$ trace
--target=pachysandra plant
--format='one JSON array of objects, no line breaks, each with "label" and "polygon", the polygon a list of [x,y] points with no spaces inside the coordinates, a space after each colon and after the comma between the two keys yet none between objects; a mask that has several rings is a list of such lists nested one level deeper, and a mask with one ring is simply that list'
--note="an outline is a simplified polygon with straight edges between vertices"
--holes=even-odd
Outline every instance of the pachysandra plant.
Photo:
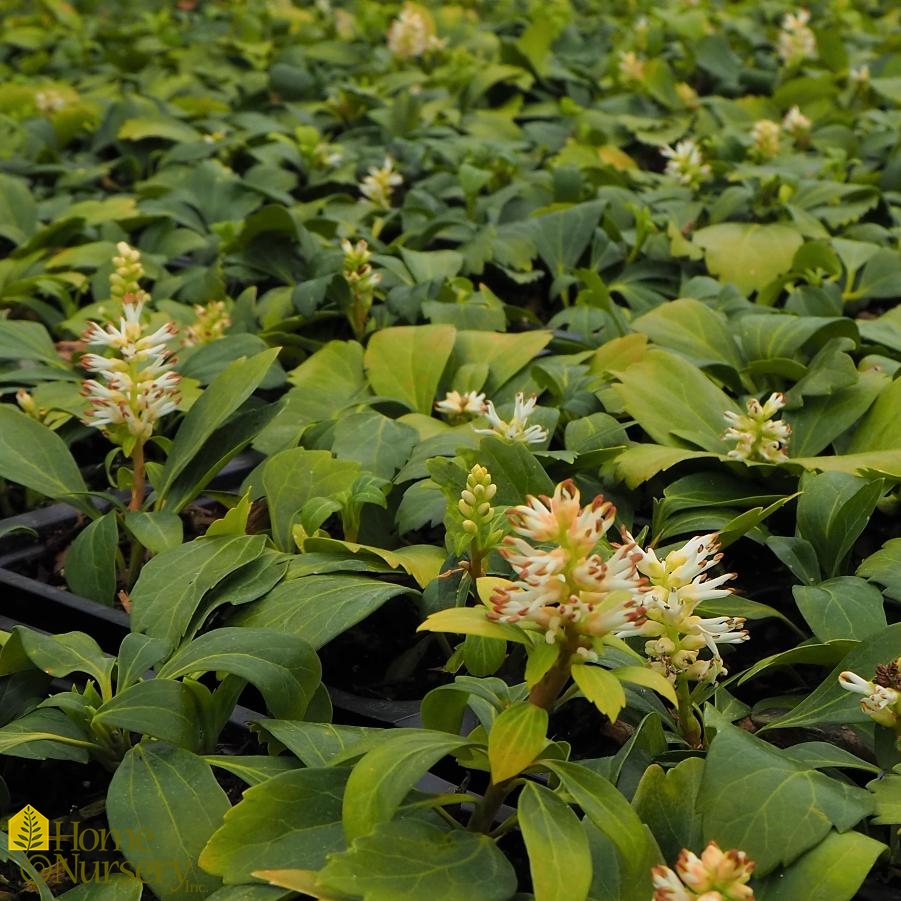
[{"label": "pachysandra plant", "polygon": [[466,484],[456,505],[449,505],[446,520],[448,542],[455,554],[466,554],[468,558],[468,571],[474,583],[484,575],[483,564],[488,554],[497,547],[504,535],[503,513],[492,506],[491,502],[497,492],[497,486],[492,482],[491,475],[485,467],[475,464],[467,475]]},{"label": "pachysandra plant", "polygon": [[689,849],[682,849],[674,869],[664,866],[655,867],[652,872],[654,885],[653,901],[754,901],[754,891],[748,884],[756,865],[745,852],[735,849],[723,852],[716,842],[711,841],[699,857]]},{"label": "pachysandra plant", "polygon": [[130,511],[141,509],[145,487],[145,446],[153,435],[157,421],[178,408],[180,376],[174,370],[174,361],[168,345],[177,333],[177,327],[170,322],[151,332],[141,321],[148,295],[140,288],[139,281],[143,275],[139,251],[120,241],[111,280],[111,296],[123,307],[119,325],[90,323],[83,336],[84,342],[91,347],[106,348],[107,356],[89,352],[81,357],[81,366],[99,376],[84,382],[83,393],[90,405],[84,423],[102,431],[111,442],[120,447],[132,464]]},{"label": "pachysandra plant", "polygon": [[359,341],[365,333],[370,313],[375,297],[376,290],[381,280],[381,275],[372,269],[371,260],[371,252],[366,241],[361,239],[354,244],[349,240],[344,240],[341,245],[343,255],[343,275],[351,292],[351,300],[347,315],[355,336]]},{"label": "pachysandra plant", "polygon": [[723,415],[729,426],[723,434],[724,440],[737,442],[735,448],[727,452],[730,458],[751,462],[781,463],[788,459],[787,450],[791,433],[791,426],[782,419],[773,419],[785,405],[784,394],[775,391],[762,405],[755,397],[747,400],[747,412],[742,414],[727,410]]}]

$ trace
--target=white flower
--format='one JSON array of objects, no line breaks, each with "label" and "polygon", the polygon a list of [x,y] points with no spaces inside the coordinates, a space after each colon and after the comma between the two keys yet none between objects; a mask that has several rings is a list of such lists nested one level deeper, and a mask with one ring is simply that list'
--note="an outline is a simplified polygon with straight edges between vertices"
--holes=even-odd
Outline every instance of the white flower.
[{"label": "white flower", "polygon": [[689,187],[696,188],[711,175],[711,167],[705,162],[698,146],[694,140],[686,139],[677,143],[675,147],[666,146],[661,149],[661,153],[668,161],[664,170],[665,174],[676,179],[680,183]]},{"label": "white flower", "polygon": [[652,873],[655,892],[652,901],[754,901],[754,892],[747,884],[755,868],[755,862],[750,860],[745,852],[735,849],[723,852],[715,842],[711,841],[699,857],[687,849],[681,851],[674,871],[664,866],[653,867]]},{"label": "white flower", "polygon": [[444,48],[445,42],[436,37],[434,25],[425,9],[415,4],[407,3],[389,28],[387,39],[389,51],[398,59],[405,60],[422,56],[429,51]]},{"label": "white flower", "polygon": [[391,200],[394,187],[400,186],[403,182],[402,176],[393,170],[393,160],[387,156],[382,167],[370,167],[368,173],[359,186],[359,190],[364,197],[377,206],[387,209],[391,208]]},{"label": "white flower", "polygon": [[876,722],[884,726],[897,729],[901,724],[901,657],[887,665],[876,666],[876,675],[873,681],[867,681],[851,671],[843,671],[838,677],[840,686],[845,690],[862,695],[860,702],[861,709]]},{"label": "white flower", "polygon": [[435,409],[452,417],[459,417],[466,414],[483,414],[487,409],[487,404],[485,400],[485,394],[474,391],[468,391],[463,393],[453,390],[446,393],[445,399],[435,402]]},{"label": "white flower", "polygon": [[808,135],[812,124],[810,119],[801,113],[800,108],[796,105],[791,108],[785,115],[782,122],[782,129],[790,135],[795,141],[803,139]]},{"label": "white flower", "polygon": [[758,159],[765,160],[771,159],[779,153],[780,147],[780,124],[772,120],[764,119],[756,121],[751,131],[752,152]]},{"label": "white flower", "polygon": [[808,26],[810,15],[808,9],[801,9],[796,14],[789,13],[783,18],[781,31],[778,38],[777,51],[783,62],[787,65],[794,65],[806,59],[815,57],[817,50],[815,34]]},{"label": "white flower", "polygon": [[747,413],[741,414],[726,410],[723,415],[729,426],[723,434],[724,440],[738,442],[735,448],[727,454],[730,458],[747,461],[754,460],[773,463],[783,462],[789,458],[785,452],[791,435],[791,426],[783,420],[772,419],[785,405],[784,395],[775,391],[762,406],[755,397],[747,401]]},{"label": "white flower", "polygon": [[524,399],[524,394],[520,392],[516,396],[513,415],[509,422],[501,420],[492,401],[488,401],[486,416],[492,427],[488,429],[474,429],[477,434],[493,434],[511,440],[540,444],[548,438],[548,432],[539,425],[528,426],[527,419],[534,409],[538,399],[534,395],[527,400]]},{"label": "white flower", "polygon": [[[547,643],[556,643],[562,630],[569,629],[587,638],[585,659],[591,659],[590,639],[612,633],[632,632],[644,622],[643,582],[636,570],[635,545],[619,547],[607,561],[592,551],[612,523],[616,510],[600,496],[587,507],[581,509],[578,489],[570,479],[556,487],[553,497],[529,497],[528,503],[508,510],[508,516],[516,534],[504,539],[501,551],[519,577],[516,582],[493,592],[488,619],[511,623],[528,622],[544,631]],[[531,545],[525,538],[551,545],[547,549]]]}]

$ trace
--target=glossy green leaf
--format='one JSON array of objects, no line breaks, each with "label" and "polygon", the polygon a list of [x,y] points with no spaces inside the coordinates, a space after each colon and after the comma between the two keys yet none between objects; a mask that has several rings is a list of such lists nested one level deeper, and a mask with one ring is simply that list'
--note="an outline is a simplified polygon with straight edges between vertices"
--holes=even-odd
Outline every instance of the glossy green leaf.
[{"label": "glossy green leaf", "polygon": [[540,754],[547,742],[548,715],[546,710],[528,702],[520,702],[505,709],[495,718],[488,736],[488,756],[491,767],[492,783],[498,784],[519,774],[530,766]]},{"label": "glossy green leaf", "polygon": [[232,627],[220,627],[198,637],[178,650],[158,671],[158,679],[176,679],[193,673],[224,672],[239,676],[259,689],[272,715],[283,718],[302,718],[320,682],[321,668],[314,649],[300,637],[279,630]]},{"label": "glossy green leaf", "polygon": [[524,444],[511,442],[489,435],[482,438],[479,449],[461,449],[461,455],[469,468],[477,462],[487,468],[498,490],[492,502],[497,505],[512,505],[523,503],[527,495],[552,495],[554,488],[553,483],[532,453]]},{"label": "glossy green leaf", "polygon": [[528,854],[535,901],[571,901],[587,898],[592,879],[592,866],[587,838],[578,818],[570,807],[553,792],[536,783],[528,782],[522,790],[517,807],[519,822]]},{"label": "glossy green leaf", "polygon": [[313,769],[287,771],[245,791],[241,801],[226,813],[221,826],[214,832],[200,855],[199,862],[203,869],[222,878],[226,884],[251,881],[254,870],[293,867],[318,869],[325,865],[328,854],[345,849],[341,815],[343,795],[350,770],[339,768]]},{"label": "glossy green leaf", "polygon": [[861,563],[857,570],[857,575],[879,583],[885,586],[886,595],[901,601],[901,538],[895,538],[887,541],[882,548],[869,556]]},{"label": "glossy green leaf", "polygon": [[901,436],[898,429],[898,422],[901,417],[901,381],[896,380],[887,383],[855,431],[847,450],[850,453],[898,448],[901,444]]},{"label": "glossy green leaf", "polygon": [[39,708],[9,723],[0,730],[0,754],[37,760],[52,759],[86,763],[89,758],[89,751],[98,749],[85,730],[60,710]]},{"label": "glossy green leaf", "polygon": [[615,721],[626,704],[626,698],[624,689],[620,681],[609,671],[598,666],[586,665],[573,666],[572,674],[573,679],[584,697],[595,705],[601,713],[607,716],[611,722]]},{"label": "glossy green leaf", "polygon": [[[58,896],[63,901],[140,901],[143,889],[142,881],[129,875],[117,875],[114,866],[108,876],[101,868],[102,879],[85,882]],[[87,867],[87,873],[92,874],[92,870]]]},{"label": "glossy green leaf", "polygon": [[[459,830],[449,831],[445,828],[412,820],[378,824],[373,833],[358,838],[346,852],[333,855],[319,877],[327,893],[325,897],[340,899],[346,891],[357,897],[362,893],[366,901],[422,901],[427,898],[440,898],[444,901],[509,901],[516,891],[516,877],[512,866],[491,838]],[[332,887],[340,894],[332,896]]]},{"label": "glossy green leaf", "polygon": [[819,686],[788,713],[763,728],[767,729],[802,727],[824,724],[844,724],[868,722],[869,718],[859,707],[858,696],[841,688],[838,682],[840,672],[847,670],[867,679],[871,679],[878,664],[884,664],[897,658],[901,644],[901,623],[894,623],[861,643],[846,655]]},{"label": "glossy green leaf", "polygon": [[181,545],[183,541],[183,523],[176,513],[164,511],[151,512],[131,511],[125,514],[125,524],[127,529],[144,548],[154,554],[173,549]]},{"label": "glossy green leaf", "polygon": [[2,404],[0,408],[0,477],[24,486],[44,496],[57,500],[64,500],[90,516],[96,516],[96,510],[84,496],[87,488],[74,458],[62,438],[56,433],[9,404]]},{"label": "glossy green leaf", "polygon": [[456,331],[452,326],[438,325],[394,327],[380,330],[371,337],[365,353],[364,361],[370,383],[375,393],[402,401],[412,410],[427,414],[432,410],[441,376],[453,349]]},{"label": "glossy green leaf", "polygon": [[293,448],[274,455],[267,460],[262,470],[262,481],[267,498],[274,539],[281,550],[290,551],[295,547],[291,527],[304,505],[314,498],[332,498],[336,495],[351,488],[360,472],[360,466],[356,461],[336,460],[328,451]]},{"label": "glossy green leaf", "polygon": [[131,593],[133,629],[161,639],[173,646],[180,642],[205,595],[241,567],[257,559],[264,551],[266,538],[262,535],[197,539],[176,549],[156,556],[145,565],[140,576]]},{"label": "glossy green leaf", "polygon": [[588,819],[609,838],[629,865],[643,864],[647,859],[648,839],[645,827],[627,800],[609,780],[578,763],[546,760],[542,764],[559,778],[564,790],[583,811]]},{"label": "glossy green leaf", "polygon": [[362,576],[338,574],[334,575],[314,575],[283,582],[252,605],[241,611],[231,620],[232,624],[260,629],[278,629],[301,638],[317,649],[358,623],[377,610],[393,597],[410,593],[410,588]]},{"label": "glossy green leaf", "polygon": [[802,494],[798,503],[797,520],[797,533],[813,545],[825,574],[830,577],[838,574],[845,559],[858,536],[865,526],[883,490],[881,481],[867,481],[838,471],[818,474],[806,474],[800,484]]},{"label": "glossy green leaf", "polygon": [[791,863],[826,837],[833,826],[841,831],[847,830],[872,811],[872,802],[863,790],[845,784],[789,760],[776,748],[733,726],[724,723],[718,730],[708,753],[698,804],[703,820],[704,834],[715,838],[722,848],[742,848],[757,864],[756,873],[761,876]]},{"label": "glossy green leaf", "polygon": [[378,745],[363,756],[353,769],[347,784],[343,809],[344,830],[348,841],[367,835],[379,824],[390,821],[403,801],[426,771],[445,755],[467,744],[467,740],[453,735],[425,730],[411,732],[406,731],[386,736]]},{"label": "glossy green leaf", "polygon": [[795,253],[804,241],[801,233],[791,226],[774,223],[765,224],[731,222],[716,224],[697,230],[691,240],[704,251],[706,263],[710,273],[737,286],[744,294],[759,291],[777,278],[790,270]]},{"label": "glossy green leaf", "polygon": [[343,415],[336,425],[332,452],[340,459],[346,459],[358,462],[364,470],[386,479],[392,479],[399,468],[405,465],[414,447],[419,441],[418,433],[411,427],[373,411]]},{"label": "glossy green leaf", "polygon": [[111,511],[88,524],[77,536],[70,546],[65,565],[65,576],[67,584],[72,592],[109,606],[114,603],[116,586],[116,569],[119,532],[116,514]]},{"label": "glossy green leaf", "polygon": [[490,371],[482,389],[490,396],[494,396],[498,390],[530,363],[550,342],[552,335],[550,331],[538,330],[519,333],[496,333],[481,331],[462,331],[457,334],[453,355],[454,369],[469,364],[487,364]]},{"label": "glossy green leaf", "polygon": [[271,751],[278,747],[283,746],[299,759],[306,767],[325,767],[338,755],[345,752],[354,745],[370,737],[380,730],[368,727],[314,723],[268,719],[260,722],[256,727],[262,732],[272,737],[268,742]]},{"label": "glossy green leaf", "polygon": [[817,845],[784,870],[778,870],[764,880],[755,880],[754,897],[760,901],[820,901],[827,898],[831,901],[851,901],[858,896],[858,890],[877,859],[883,852],[886,846],[872,838],[855,831],[842,833],[832,831]]},{"label": "glossy green leaf", "polygon": [[160,901],[211,895],[221,884],[220,879],[198,868],[198,856],[230,807],[227,797],[216,781],[208,765],[192,753],[181,749],[158,744],[140,743],[128,752],[113,777],[108,790],[106,808],[110,827],[122,834],[137,834],[143,830],[148,840],[120,849],[133,868],[141,867],[143,877]]},{"label": "glossy green leaf", "polygon": [[54,677],[65,677],[74,672],[85,673],[102,684],[108,680],[115,662],[103,652],[95,640],[84,632],[72,632],[55,635],[44,634],[23,626],[16,626],[12,630],[8,639],[0,651],[0,675],[17,672],[32,666]]},{"label": "glossy green leaf", "polygon": [[627,411],[653,440],[660,444],[683,444],[686,436],[690,435],[692,443],[705,450],[724,453],[730,449],[721,437],[725,428],[724,411],[739,411],[734,401],[718,388],[696,367],[682,358],[665,351],[650,351],[643,360],[616,374],[620,382],[614,386]]},{"label": "glossy green leaf", "polygon": [[147,735],[192,751],[200,744],[199,725],[200,720],[193,693],[182,683],[164,679],[153,679],[136,683],[120,692],[100,707],[91,723],[133,732],[140,736]]},{"label": "glossy green leaf", "polygon": [[211,766],[226,771],[250,786],[258,785],[286,772],[298,769],[300,765],[298,761],[286,755],[280,756],[223,754],[221,755],[204,755],[202,759]]},{"label": "glossy green leaf", "polygon": [[166,460],[158,485],[159,504],[161,508],[169,491],[178,475],[189,465],[213,433],[247,400],[263,379],[277,356],[279,349],[270,349],[249,358],[236,360],[214,379],[190,409],[178,430]]},{"label": "glossy green leaf", "polygon": [[880,632],[887,624],[881,591],[860,578],[851,576],[843,576],[831,579],[814,586],[794,586],[793,593],[798,608],[817,638],[822,641],[844,638],[863,640]]}]

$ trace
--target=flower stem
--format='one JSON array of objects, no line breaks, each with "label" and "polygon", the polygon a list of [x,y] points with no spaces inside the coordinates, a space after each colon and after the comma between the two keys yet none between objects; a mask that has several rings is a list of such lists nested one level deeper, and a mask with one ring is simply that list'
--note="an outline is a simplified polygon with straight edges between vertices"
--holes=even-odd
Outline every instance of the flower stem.
[{"label": "flower stem", "polygon": [[680,730],[683,738],[692,749],[703,748],[703,737],[701,729],[693,710],[690,693],[690,688],[688,682],[681,673],[677,678],[676,692],[678,703],[678,715]]},{"label": "flower stem", "polygon": [[490,783],[481,801],[477,804],[470,817],[467,827],[468,831],[473,832],[488,833],[492,827],[497,813],[504,801],[510,789],[509,780],[498,784]]},{"label": "flower stem", "polygon": [[128,507],[129,511],[139,511],[142,506],[145,488],[145,468],[144,447],[143,442],[137,441],[131,455],[133,466],[133,478],[130,503]]},{"label": "flower stem", "polygon": [[529,702],[534,705],[551,711],[570,678],[572,666],[572,657],[578,646],[578,636],[567,633],[557,661],[532,688],[529,695]]}]

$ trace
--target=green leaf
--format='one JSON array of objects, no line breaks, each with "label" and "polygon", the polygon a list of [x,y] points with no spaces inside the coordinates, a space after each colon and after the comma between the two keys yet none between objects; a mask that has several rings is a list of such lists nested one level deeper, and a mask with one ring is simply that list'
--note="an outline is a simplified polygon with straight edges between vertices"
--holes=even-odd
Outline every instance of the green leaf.
[{"label": "green leaf", "polygon": [[377,610],[391,598],[411,592],[407,587],[360,576],[338,574],[334,575],[312,575],[284,582],[231,619],[232,624],[263,629],[277,629],[302,638],[314,648],[318,649]]},{"label": "green leaf", "polygon": [[143,682],[139,682],[120,692],[99,708],[91,722],[153,737],[189,750],[197,748],[200,742],[199,727],[199,717],[193,693],[183,683],[162,679],[153,679]]},{"label": "green leaf", "polygon": [[695,366],[680,357],[664,351],[649,351],[641,361],[616,374],[620,383],[613,386],[628,412],[654,441],[662,445],[684,444],[684,436],[690,435],[692,443],[705,450],[724,453],[730,449],[721,437],[726,425],[723,415],[726,411],[739,411],[736,403],[717,387]]},{"label": "green leaf", "polygon": [[361,892],[366,901],[422,901],[428,897],[445,901],[509,901],[516,892],[516,876],[512,866],[489,837],[459,830],[450,831],[439,826],[411,820],[402,821],[379,824],[372,834],[358,838],[347,851],[333,855],[319,877],[330,898],[332,889],[359,897]]},{"label": "green leaf", "polygon": [[844,292],[844,300],[853,300],[887,298],[897,298],[897,285],[901,276],[901,255],[897,250],[886,248],[880,248],[867,260],[856,286],[853,290]]},{"label": "green leaf", "polygon": [[487,468],[497,489],[493,502],[497,505],[516,505],[524,502],[527,495],[552,495],[555,486],[540,464],[524,444],[517,442],[509,442],[490,435],[482,438],[479,449],[461,449],[461,455],[470,469],[477,462]]},{"label": "green leaf", "polygon": [[478,677],[493,675],[503,664],[506,657],[507,645],[505,641],[473,635],[467,635],[463,644],[463,660],[467,671],[471,674]]},{"label": "green leaf", "polygon": [[528,782],[521,792],[517,808],[519,822],[528,854],[535,901],[570,901],[587,898],[592,879],[592,865],[587,838],[579,820],[570,807],[553,792],[536,783]]},{"label": "green leaf", "polygon": [[60,901],[140,901],[143,889],[142,881],[131,876],[117,875],[113,869],[110,874],[104,873],[102,881],[98,880],[83,883],[59,896]]},{"label": "green leaf", "polygon": [[600,667],[585,664],[574,666],[572,672],[573,679],[584,697],[595,705],[601,713],[608,717],[611,722],[615,722],[619,714],[626,704],[626,698],[624,689],[620,681],[610,672]]},{"label": "green leaf", "polygon": [[150,138],[182,143],[189,143],[201,140],[202,134],[187,124],[176,119],[159,117],[160,118],[131,118],[122,123],[116,136],[121,140],[128,140],[137,141]]},{"label": "green leaf", "polygon": [[582,808],[587,818],[613,842],[628,866],[637,866],[646,862],[648,839],[644,825],[627,800],[609,780],[578,763],[544,760],[543,765],[557,776],[566,792],[577,805]]},{"label": "green leaf", "polygon": [[[545,348],[552,338],[552,332],[544,330],[536,330],[514,334],[479,331],[462,331],[457,333],[452,364],[454,371],[468,364],[487,365],[490,371],[482,389],[491,397],[535,358]],[[451,386],[457,388],[456,383]]]},{"label": "green leaf", "polygon": [[274,455],[265,462],[262,473],[262,481],[267,497],[274,541],[281,550],[289,551],[294,548],[292,529],[295,518],[307,502],[316,497],[331,498],[351,488],[360,471],[360,465],[353,461],[340,461],[333,458],[330,452],[323,450],[308,450],[301,448],[293,448]]},{"label": "green leaf", "polygon": [[28,669],[29,664],[50,675],[59,678],[68,676],[74,672],[85,673],[101,684],[109,680],[115,662],[103,652],[95,640],[83,632],[71,632],[58,635],[47,635],[22,626],[15,626],[0,651],[0,676]]},{"label": "green leaf", "polygon": [[345,849],[341,815],[343,795],[350,770],[342,768],[295,770],[281,774],[246,790],[240,802],[226,813],[221,826],[214,832],[200,855],[199,862],[203,869],[221,877],[226,884],[251,881],[253,871],[286,867],[320,868],[325,865],[328,854]]},{"label": "green leaf", "polygon": [[159,511],[152,512],[130,511],[125,514],[125,526],[134,537],[145,549],[154,554],[173,549],[180,546],[183,541],[183,524],[179,516],[175,512]]},{"label": "green leaf", "polygon": [[294,896],[293,892],[270,885],[256,884],[242,884],[244,885],[224,886],[208,897],[208,901],[286,901]]},{"label": "green leaf", "polygon": [[298,761],[288,756],[244,755],[234,754],[223,754],[221,755],[204,755],[202,759],[212,767],[222,769],[236,777],[249,786],[258,785],[286,772],[298,769],[300,765]]},{"label": "green leaf", "polygon": [[665,860],[674,862],[683,848],[700,848],[703,844],[702,825],[695,808],[704,770],[704,761],[699,758],[688,758],[669,770],[665,770],[655,763],[646,769],[640,781],[632,802],[637,814],[651,829]]},{"label": "green leaf", "polygon": [[111,511],[90,523],[82,530],[71,544],[65,563],[65,576],[68,587],[74,593],[91,599],[108,606],[112,605],[115,599],[116,581],[116,561],[119,533],[116,513]]},{"label": "green leaf", "polygon": [[89,749],[94,745],[85,729],[60,710],[39,708],[13,721],[0,729],[0,754],[37,760],[52,759],[86,763],[89,759]]},{"label": "green leaf", "polygon": [[876,811],[876,816],[873,820],[874,824],[889,825],[896,825],[901,824],[901,769],[894,767],[894,774],[885,775],[869,784],[867,789],[873,794]]},{"label": "green leaf", "polygon": [[790,270],[795,253],[803,243],[803,236],[794,228],[781,224],[758,224],[730,222],[713,225],[697,230],[692,237],[692,242],[703,249],[708,270],[725,281],[733,283],[745,294],[760,290]]},{"label": "green leaf", "polygon": [[553,277],[564,274],[576,266],[590,243],[602,213],[606,205],[606,201],[593,201],[574,205],[567,209],[555,211],[536,217],[529,222],[529,231],[539,255]]},{"label": "green leaf", "polygon": [[863,642],[844,656],[824,681],[788,713],[761,729],[806,727],[827,724],[849,724],[869,722],[869,718],[859,707],[858,696],[841,688],[838,681],[839,674],[843,671],[850,671],[868,679],[872,678],[876,666],[897,658],[901,640],[901,623],[895,623]]},{"label": "green leaf", "polygon": [[734,338],[734,331],[723,314],[715,311],[700,301],[689,298],[681,298],[662,305],[634,320],[631,325],[635,331],[646,334],[658,345],[678,352],[697,365],[704,366],[713,363],[723,364],[738,372],[744,365]]},{"label": "green leaf", "polygon": [[446,280],[454,278],[460,271],[464,263],[464,257],[456,251],[448,250],[429,251],[425,252],[415,251],[405,247],[400,247],[400,254],[415,284],[427,283],[433,280]]},{"label": "green leaf", "polygon": [[24,486],[44,496],[57,500],[65,500],[93,519],[97,512],[85,496],[87,488],[74,458],[62,438],[55,432],[7,403],[0,406],[0,477]]},{"label": "green leaf", "polygon": [[901,417],[901,379],[886,383],[883,378],[884,388],[855,431],[847,450],[850,453],[898,448],[901,444],[898,427],[898,422]]},{"label": "green leaf", "polygon": [[274,752],[272,745],[283,746],[299,759],[306,767],[324,767],[330,764],[333,758],[346,751],[351,747],[378,732],[379,730],[367,727],[338,725],[327,723],[313,723],[270,719],[258,723],[256,727],[259,731],[269,734],[275,741],[269,741],[270,751]]},{"label": "green leaf", "polygon": [[207,594],[235,571],[260,557],[265,550],[266,536],[254,535],[194,540],[176,549],[156,556],[145,565],[131,594],[132,608],[131,620],[133,629],[164,640],[171,646],[178,644],[187,631],[196,611]]},{"label": "green leaf", "polygon": [[861,563],[857,570],[857,575],[879,583],[885,586],[885,594],[897,600],[901,600],[901,538],[895,538],[887,541],[880,550],[869,556]]},{"label": "green leaf", "polygon": [[461,607],[442,610],[430,615],[419,627],[417,631],[430,631],[469,635],[476,635],[524,644],[529,644],[528,633],[514,625],[491,621],[486,618],[484,609],[468,607]]},{"label": "green leaf", "polygon": [[120,849],[133,868],[141,867],[143,877],[160,901],[211,895],[221,884],[219,879],[200,870],[197,863],[198,856],[230,806],[224,791],[218,785],[209,766],[194,754],[181,749],[158,744],[141,743],[128,752],[113,777],[108,790],[106,807],[110,827],[122,834],[139,834],[143,829],[147,841]]},{"label": "green leaf", "polygon": [[612,673],[619,681],[637,685],[652,690],[661,695],[675,706],[678,702],[672,684],[662,675],[642,666],[625,666],[613,669]]},{"label": "green leaf", "polygon": [[302,718],[320,682],[321,668],[314,649],[304,640],[294,635],[271,629],[257,629],[234,627],[220,627],[200,636],[178,650],[157,672],[158,679],[177,679],[193,673],[224,672],[239,676],[259,689],[272,715],[283,718]]},{"label": "green leaf", "polygon": [[8,240],[17,246],[25,243],[37,230],[39,222],[37,204],[29,189],[28,183],[23,179],[3,174],[0,177],[0,236]]},{"label": "green leaf", "polygon": [[374,333],[365,352],[364,361],[371,386],[376,393],[402,401],[412,410],[425,414],[431,413],[443,371],[453,349],[456,331],[452,326],[438,325],[422,325],[386,328]]},{"label": "green leaf", "polygon": [[17,320],[0,320],[0,360],[18,361],[23,360],[37,361],[52,367],[58,368],[63,372],[67,371],[45,326],[36,322]]},{"label": "green leaf", "polygon": [[881,592],[859,577],[844,576],[831,579],[814,586],[794,586],[793,593],[798,608],[817,638],[822,641],[844,638],[863,640],[880,632],[887,624]]},{"label": "green leaf", "polygon": [[250,396],[264,378],[278,354],[278,348],[268,350],[247,359],[236,360],[214,379],[191,408],[182,422],[174,439],[160,478],[158,488],[158,507],[162,508],[177,476],[192,462],[207,440]]},{"label": "green leaf", "polygon": [[419,434],[415,429],[374,411],[367,411],[343,416],[336,423],[332,451],[340,459],[346,459],[358,462],[364,470],[386,479],[392,479],[397,471],[406,464],[413,449],[419,441]]},{"label": "green leaf", "polygon": [[120,693],[126,688],[143,678],[147,671],[169,655],[171,648],[164,642],[136,632],[130,632],[121,642],[117,659],[116,690]]},{"label": "green leaf", "polygon": [[804,474],[800,484],[802,494],[798,502],[797,521],[797,532],[814,546],[821,566],[828,577],[837,574],[855,541],[866,525],[883,490],[881,480],[869,481],[839,472],[828,472],[820,474]]},{"label": "green leaf", "polygon": [[757,864],[756,872],[760,877],[790,863],[824,839],[833,826],[842,831],[848,830],[872,810],[872,802],[863,790],[840,782],[787,759],[780,750],[724,722],[718,730],[708,753],[698,804],[703,820],[704,834],[713,838],[724,848],[742,848]]},{"label": "green leaf", "polygon": [[379,745],[366,753],[353,769],[347,784],[343,809],[344,828],[348,841],[367,835],[378,825],[391,820],[400,805],[426,771],[445,755],[467,744],[467,740],[454,735],[426,730],[404,731],[386,735]]},{"label": "green leaf", "polygon": [[886,848],[884,844],[858,832],[839,833],[832,831],[817,845],[784,870],[777,870],[764,880],[755,880],[754,897],[760,901],[820,901],[827,898],[831,901],[852,901],[877,859]]},{"label": "green leaf", "polygon": [[495,718],[488,736],[488,757],[491,768],[491,780],[496,785],[519,774],[534,762],[547,743],[548,711],[526,701],[518,703],[506,708]]}]

